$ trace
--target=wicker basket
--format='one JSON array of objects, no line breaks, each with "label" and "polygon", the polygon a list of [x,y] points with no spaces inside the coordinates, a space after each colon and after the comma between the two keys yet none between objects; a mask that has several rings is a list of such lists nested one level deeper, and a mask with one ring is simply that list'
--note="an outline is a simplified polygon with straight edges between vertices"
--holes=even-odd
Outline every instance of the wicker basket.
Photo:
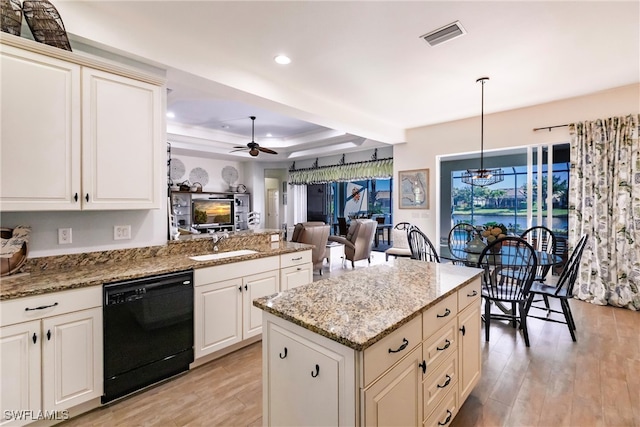
[{"label": "wicker basket", "polygon": [[18,36],[21,34],[22,17],[22,9],[19,0],[0,0],[0,25],[3,32],[9,33]]},{"label": "wicker basket", "polygon": [[[0,276],[5,276],[17,272],[22,266],[26,261],[28,253],[28,247],[26,243],[24,243],[21,250],[13,255],[11,258],[0,258]],[[0,228],[0,236],[5,239],[10,239],[13,235],[13,229],[9,228]]]},{"label": "wicker basket", "polygon": [[36,41],[42,43],[70,51],[72,51],[63,22],[56,8],[47,0],[23,0],[23,11],[25,19]]}]

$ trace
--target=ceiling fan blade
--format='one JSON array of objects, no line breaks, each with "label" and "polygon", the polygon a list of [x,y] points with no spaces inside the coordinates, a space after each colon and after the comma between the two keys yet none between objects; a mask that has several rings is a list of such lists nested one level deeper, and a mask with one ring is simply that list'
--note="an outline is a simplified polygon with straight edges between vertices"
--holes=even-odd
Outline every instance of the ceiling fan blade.
[{"label": "ceiling fan blade", "polygon": [[231,151],[230,152],[230,153],[235,152],[242,151],[246,151],[250,150],[246,147],[241,147],[243,148],[238,148]]},{"label": "ceiling fan blade", "polygon": [[251,147],[243,146],[235,146],[232,148],[237,149],[247,149]]},{"label": "ceiling fan blade", "polygon": [[278,154],[277,152],[271,149],[264,147],[257,147],[260,151],[271,154]]}]

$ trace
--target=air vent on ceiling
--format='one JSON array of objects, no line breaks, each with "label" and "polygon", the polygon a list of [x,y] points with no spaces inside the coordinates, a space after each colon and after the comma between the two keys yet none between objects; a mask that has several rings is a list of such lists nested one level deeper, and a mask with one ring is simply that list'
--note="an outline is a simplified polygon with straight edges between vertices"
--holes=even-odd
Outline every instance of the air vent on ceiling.
[{"label": "air vent on ceiling", "polygon": [[462,26],[458,20],[452,23],[440,28],[421,36],[429,45],[434,46],[445,42],[466,34],[465,30]]}]

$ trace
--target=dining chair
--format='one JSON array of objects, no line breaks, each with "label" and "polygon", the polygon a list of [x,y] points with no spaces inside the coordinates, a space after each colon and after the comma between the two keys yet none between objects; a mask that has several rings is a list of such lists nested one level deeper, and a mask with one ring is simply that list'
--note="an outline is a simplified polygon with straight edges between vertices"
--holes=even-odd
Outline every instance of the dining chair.
[{"label": "dining chair", "polygon": [[[534,281],[531,286],[526,308],[527,316],[538,319],[551,322],[567,324],[573,341],[576,342],[575,331],[576,330],[575,321],[572,315],[569,304],[569,300],[573,298],[573,290],[580,266],[580,261],[585,247],[588,240],[588,235],[584,234],[581,238],[570,256],[561,273],[556,284]],[[534,299],[537,295],[545,297],[546,307],[540,307],[533,305]],[[549,300],[554,298],[558,299],[560,304],[561,310],[551,309],[548,304]],[[545,317],[529,314],[530,309],[546,310],[547,314]],[[550,317],[551,313],[563,314],[564,321],[555,319]]]},{"label": "dining chair", "polygon": [[[491,242],[482,252],[479,259],[479,266],[482,270],[482,296],[485,301],[484,313],[485,327],[485,340],[489,342],[491,319],[510,321],[515,329],[519,324],[524,336],[525,344],[529,348],[529,340],[526,320],[529,291],[535,277],[537,265],[537,259],[533,247],[522,238],[515,236],[507,236]],[[509,251],[499,252],[496,248],[504,246],[509,246]],[[492,311],[491,307],[492,303],[496,306],[496,310]]]},{"label": "dining chair", "polygon": [[[550,254],[555,254],[556,248],[556,238],[553,232],[549,228],[542,226],[534,226],[524,231],[520,237],[526,240],[536,251],[549,253]],[[551,268],[551,265],[540,265],[539,262],[536,273],[535,281],[539,281],[544,282]],[[542,299],[544,302],[548,310],[549,308],[549,302],[546,296],[543,295]]]},{"label": "dining chair", "polygon": [[385,261],[388,261],[390,255],[396,258],[401,257],[411,257],[411,251],[408,242],[408,232],[411,227],[416,227],[407,222],[400,222],[393,227],[392,234],[392,241],[391,239],[392,246],[385,251]]},{"label": "dining chair", "polygon": [[439,257],[432,242],[428,238],[422,231],[416,227],[414,228],[410,228],[408,232],[408,241],[412,259],[431,262],[435,262],[439,263],[440,261]]},{"label": "dining chair", "polygon": [[[527,241],[534,249],[535,251],[544,252],[551,254],[555,254],[556,248],[556,237],[552,230],[543,226],[534,226],[524,231],[520,237]],[[536,281],[544,281],[551,267],[550,265],[539,265],[536,272]]]},{"label": "dining chair", "polygon": [[468,223],[458,223],[450,230],[447,241],[452,263],[460,265],[467,265],[466,255],[462,256],[463,252],[467,245],[478,233],[473,225]]}]

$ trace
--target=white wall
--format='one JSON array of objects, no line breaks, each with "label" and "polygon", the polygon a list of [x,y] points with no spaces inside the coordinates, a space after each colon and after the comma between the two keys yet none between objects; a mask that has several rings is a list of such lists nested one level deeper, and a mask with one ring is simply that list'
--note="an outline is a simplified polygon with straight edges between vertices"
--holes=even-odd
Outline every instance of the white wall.
[{"label": "white wall", "polygon": [[[484,116],[484,150],[500,149],[569,141],[569,128],[565,127],[534,132],[533,128],[559,125],[588,120],[640,113],[640,85],[635,84],[598,93],[520,109],[488,115]],[[407,130],[407,143],[394,146],[394,175],[403,170],[428,168],[430,172],[430,183],[429,187],[430,209],[424,210],[398,209],[397,198],[394,198],[394,222],[409,221],[417,225],[436,241],[437,215],[439,202],[437,156],[457,153],[480,152],[480,117]],[[394,180],[394,194],[398,194],[397,180]]]},{"label": "white wall", "polygon": [[224,167],[231,166],[238,170],[239,180],[233,185],[245,184],[250,192],[249,186],[244,178],[244,163],[226,160],[219,160],[210,158],[198,157],[176,154],[172,154],[172,159],[179,159],[185,166],[185,172],[182,177],[173,180],[174,184],[189,180],[192,185],[195,182],[189,177],[194,168],[202,168],[207,172],[208,178],[208,183],[203,186],[203,191],[220,192],[225,192],[229,190],[228,185],[222,178],[221,173]]}]

